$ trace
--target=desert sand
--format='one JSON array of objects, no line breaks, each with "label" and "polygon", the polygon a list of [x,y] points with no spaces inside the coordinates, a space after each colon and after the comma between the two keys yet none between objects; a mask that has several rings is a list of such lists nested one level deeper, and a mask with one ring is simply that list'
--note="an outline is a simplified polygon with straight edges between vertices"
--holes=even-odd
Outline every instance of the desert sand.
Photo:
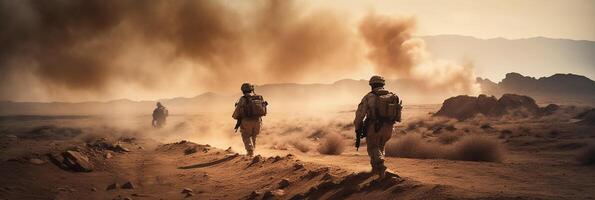
[{"label": "desert sand", "polygon": [[[525,116],[507,115],[500,117],[477,116],[463,121],[433,115],[441,105],[417,105],[405,107],[403,123],[396,124],[394,135],[387,145],[386,163],[394,178],[381,179],[368,173],[370,168],[364,142],[358,152],[353,146],[352,111],[342,111],[321,115],[301,113],[272,113],[264,119],[262,132],[257,141],[256,158],[246,157],[239,136],[232,128],[234,122],[226,116],[204,115],[175,115],[170,118],[166,128],[158,130],[150,128],[149,116],[108,117],[104,116],[15,116],[2,118],[0,166],[0,199],[365,199],[591,199],[595,196],[595,171],[592,164],[578,158],[595,140],[595,126],[580,123],[575,117],[588,108],[563,106],[550,116]],[[88,158],[89,166],[65,165],[66,150],[75,151]],[[466,149],[463,141],[480,144]],[[473,137],[484,138],[485,142],[476,142]]]}]

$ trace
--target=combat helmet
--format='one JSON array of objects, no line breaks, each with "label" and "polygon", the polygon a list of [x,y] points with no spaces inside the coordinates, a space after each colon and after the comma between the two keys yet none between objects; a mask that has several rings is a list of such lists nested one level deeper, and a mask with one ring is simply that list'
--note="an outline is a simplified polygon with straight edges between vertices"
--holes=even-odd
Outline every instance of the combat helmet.
[{"label": "combat helmet", "polygon": [[369,81],[369,85],[378,84],[386,85],[385,84],[385,79],[381,76],[375,75],[371,77]]},{"label": "combat helmet", "polygon": [[244,93],[249,93],[253,91],[254,91],[254,86],[252,84],[248,83],[243,83],[241,86],[241,91]]}]

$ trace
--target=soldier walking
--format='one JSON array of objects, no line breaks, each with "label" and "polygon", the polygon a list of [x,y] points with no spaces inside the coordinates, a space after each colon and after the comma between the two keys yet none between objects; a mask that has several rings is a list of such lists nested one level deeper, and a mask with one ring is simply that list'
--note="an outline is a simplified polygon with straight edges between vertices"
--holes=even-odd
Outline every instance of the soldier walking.
[{"label": "soldier walking", "polygon": [[240,129],[241,134],[244,145],[248,156],[253,156],[255,148],[256,142],[256,138],[260,131],[261,127],[262,117],[266,115],[267,111],[266,107],[268,104],[263,98],[263,97],[254,93],[254,86],[248,83],[242,83],[241,90],[243,94],[235,105],[235,109],[232,117],[237,120],[235,130]]},{"label": "soldier walking", "polygon": [[166,122],[166,119],[168,115],[168,110],[159,102],[157,102],[156,106],[158,107],[154,109],[152,116],[153,118],[152,122],[152,126],[156,128],[160,128],[164,126]]},{"label": "soldier walking", "polygon": [[[356,128],[356,133],[360,129],[364,134],[360,137],[366,137],[367,147],[367,152],[370,158],[370,163],[372,167],[372,173],[378,174],[381,179],[385,177],[387,168],[384,163],[384,153],[385,145],[391,137],[393,130],[393,126],[397,121],[400,122],[401,118],[402,102],[400,102],[398,96],[384,89],[385,81],[383,77],[379,76],[372,76],[369,81],[369,85],[371,86],[371,92],[365,95],[358,106],[355,116],[354,124]],[[358,132],[358,138],[361,136]]]}]

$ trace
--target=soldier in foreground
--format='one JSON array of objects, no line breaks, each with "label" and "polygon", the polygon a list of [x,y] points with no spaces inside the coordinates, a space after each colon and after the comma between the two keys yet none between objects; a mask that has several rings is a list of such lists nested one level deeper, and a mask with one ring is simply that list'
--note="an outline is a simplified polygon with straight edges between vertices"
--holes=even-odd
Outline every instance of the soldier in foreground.
[{"label": "soldier in foreground", "polygon": [[166,119],[168,115],[168,110],[159,102],[157,102],[157,107],[153,112],[152,116],[153,118],[152,122],[152,126],[156,128],[160,128],[164,126],[166,122]]},{"label": "soldier in foreground", "polygon": [[232,117],[237,120],[235,131],[239,128],[241,133],[242,139],[248,156],[253,156],[256,142],[256,138],[260,131],[261,125],[261,117],[266,115],[267,111],[266,107],[268,104],[263,98],[263,97],[254,93],[254,86],[248,83],[242,83],[241,90],[243,94],[235,105],[235,109]]},{"label": "soldier in foreground", "polygon": [[385,177],[387,168],[384,164],[384,153],[385,145],[391,137],[394,123],[401,121],[402,102],[400,102],[398,96],[384,89],[385,81],[383,77],[379,76],[372,76],[368,83],[372,88],[370,93],[365,95],[358,106],[355,117],[354,123],[356,130],[356,147],[359,148],[359,142],[360,138],[366,137],[367,146],[367,150],[372,168],[372,173],[378,174],[381,179]]}]

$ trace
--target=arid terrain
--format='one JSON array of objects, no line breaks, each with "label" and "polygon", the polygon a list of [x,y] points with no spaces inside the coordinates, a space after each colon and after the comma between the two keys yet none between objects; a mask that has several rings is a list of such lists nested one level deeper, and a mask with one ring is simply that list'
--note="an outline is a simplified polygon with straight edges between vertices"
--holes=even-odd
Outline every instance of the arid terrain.
[{"label": "arid terrain", "polygon": [[595,197],[595,171],[593,167],[593,146],[595,142],[595,126],[577,118],[588,107],[562,106],[551,114],[540,116],[525,115],[521,112],[511,113],[498,117],[478,115],[462,121],[433,115],[440,109],[441,105],[411,105],[404,108],[404,122],[396,125],[394,135],[387,145],[386,160],[388,168],[396,174],[395,178],[380,179],[368,173],[370,168],[364,142],[358,152],[353,146],[354,136],[352,123],[353,111],[342,111],[319,114],[297,113],[272,113],[264,119],[262,131],[257,141],[257,156],[253,158],[245,156],[239,134],[233,132],[233,122],[229,116],[217,116],[213,114],[189,115],[175,115],[169,118],[167,127],[159,130],[150,128],[150,116],[9,116],[1,118],[0,171],[4,176],[0,181],[0,199],[361,199],[365,198],[388,199],[591,199]]}]

